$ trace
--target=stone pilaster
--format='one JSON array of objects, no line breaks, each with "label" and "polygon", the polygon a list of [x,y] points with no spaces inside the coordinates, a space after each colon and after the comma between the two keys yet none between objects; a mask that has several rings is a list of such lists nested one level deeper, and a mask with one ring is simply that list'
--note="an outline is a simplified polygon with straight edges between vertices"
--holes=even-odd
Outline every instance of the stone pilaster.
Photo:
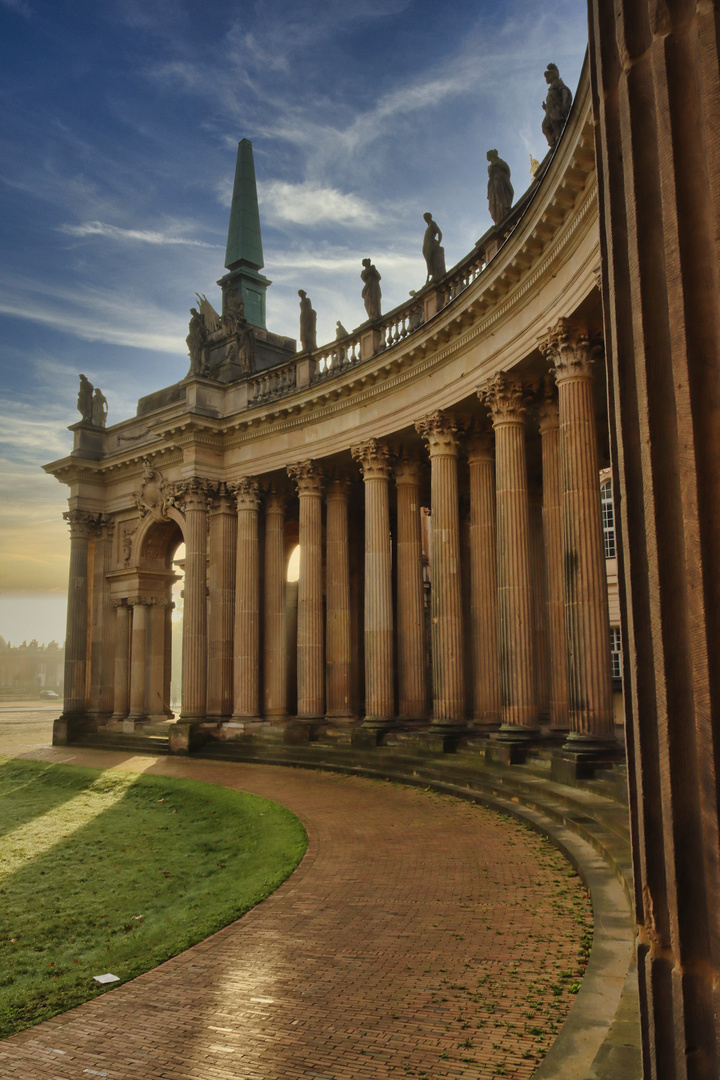
[{"label": "stone pilaster", "polygon": [[185,515],[185,542],[186,546],[184,591],[182,703],[181,720],[191,722],[205,720],[207,697],[207,504],[209,484],[206,479],[195,477],[177,483],[177,496]]},{"label": "stone pilaster", "polygon": [[147,662],[148,672],[146,709],[149,717],[160,721],[165,719],[169,699],[165,694],[165,644],[166,610],[168,603],[164,598],[155,598],[148,613],[148,639]]},{"label": "stone pilaster", "polygon": [[233,712],[233,645],[236,566],[237,520],[232,498],[224,482],[220,482],[214,491],[209,510],[208,606],[209,613],[208,632],[208,677],[207,716],[214,719],[229,718]]},{"label": "stone pilaster", "polygon": [[70,527],[70,558],[64,672],[64,704],[63,717],[69,720],[86,714],[86,680],[88,656],[88,596],[89,592],[88,569],[88,549],[93,516],[81,510],[73,509],[63,515]]},{"label": "stone pilaster", "polygon": [[482,729],[493,729],[499,726],[501,714],[500,674],[498,636],[498,599],[495,474],[495,455],[491,432],[472,434],[468,444],[468,456],[470,480],[470,574],[471,608],[472,690],[474,727]]},{"label": "stone pilaster", "polygon": [[130,609],[127,599],[116,599],[112,602],[115,609],[115,657],[113,687],[113,712],[112,719],[116,721],[124,720],[127,716],[129,711],[129,668],[130,646]]},{"label": "stone pilaster", "polygon": [[127,602],[132,609],[130,677],[130,710],[128,719],[136,723],[147,719],[148,643],[149,608],[155,603],[152,599],[143,597],[130,597]]},{"label": "stone pilaster", "polygon": [[535,650],[531,569],[529,506],[525,443],[525,391],[520,379],[508,373],[500,373],[478,392],[489,409],[495,433],[498,584],[499,639],[503,732],[510,737],[526,737],[537,730],[538,713],[535,668]]},{"label": "stone pilaster", "polygon": [[433,704],[432,727],[456,730],[465,726],[460,536],[457,470],[458,448],[457,426],[451,415],[437,411],[417,423],[415,428],[428,444],[431,464],[431,602],[432,626]]},{"label": "stone pilaster", "polygon": [[399,716],[404,719],[423,719],[427,717],[427,681],[425,651],[422,548],[420,508],[422,468],[421,462],[404,455],[394,466],[397,494],[397,625]]},{"label": "stone pilaster", "polygon": [[287,467],[288,474],[296,483],[299,499],[299,524],[300,574],[298,586],[297,635],[297,678],[298,720],[317,721],[324,717],[324,675],[322,548],[322,500],[323,478],[322,470],[315,462],[305,461]]},{"label": "stone pilaster", "polygon": [[260,604],[259,517],[260,492],[258,479],[251,477],[244,477],[231,485],[237,504],[237,531],[234,653],[234,697],[233,720],[260,719],[260,680],[259,676],[260,642],[259,626]]},{"label": "stone pilaster", "polygon": [[545,543],[547,587],[548,645],[550,665],[550,728],[557,731],[567,730],[569,726],[568,709],[567,652],[563,579],[562,507],[561,500],[559,452],[559,416],[555,389],[548,384],[539,409],[540,430],[542,447],[543,497],[543,524]]},{"label": "stone pilaster", "polygon": [[273,488],[266,494],[265,507],[265,565],[264,588],[264,712],[266,719],[284,719],[287,715],[287,666],[285,597],[286,581],[285,537],[284,531],[285,517],[285,495]]},{"label": "stone pilaster", "polygon": [[563,318],[540,348],[553,366],[559,398],[559,439],[562,498],[564,585],[568,665],[570,741],[606,741],[614,738],[607,588],[599,482],[599,469],[592,375],[593,350],[586,336]]},{"label": "stone pilaster", "polygon": [[97,515],[92,532],[93,540],[92,611],[89,712],[98,719],[107,719],[113,711],[114,624],[114,613],[107,576],[112,566],[112,546],[115,523],[105,515]]},{"label": "stone pilaster", "polygon": [[350,578],[348,518],[348,497],[350,485],[346,479],[336,478],[328,483],[326,495],[327,516],[326,531],[326,686],[327,693],[326,712],[328,717],[339,719],[349,719],[353,716],[351,696],[351,665]]},{"label": "stone pilaster", "polygon": [[364,610],[364,650],[366,697],[364,726],[374,728],[388,727],[395,719],[393,651],[392,558],[389,507],[390,449],[377,439],[371,439],[350,449],[352,456],[362,467],[365,490],[365,587]]}]

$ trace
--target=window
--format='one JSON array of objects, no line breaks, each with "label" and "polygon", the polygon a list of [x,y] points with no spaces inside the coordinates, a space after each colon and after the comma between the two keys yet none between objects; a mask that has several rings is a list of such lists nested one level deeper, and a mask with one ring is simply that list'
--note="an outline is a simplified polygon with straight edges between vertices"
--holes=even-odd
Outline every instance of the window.
[{"label": "window", "polygon": [[616,550],[613,495],[612,488],[612,481],[609,480],[601,485],[601,503],[605,558],[608,559],[616,557]]},{"label": "window", "polygon": [[614,626],[610,626],[611,674],[613,679],[622,679],[622,653],[621,634],[620,627]]}]

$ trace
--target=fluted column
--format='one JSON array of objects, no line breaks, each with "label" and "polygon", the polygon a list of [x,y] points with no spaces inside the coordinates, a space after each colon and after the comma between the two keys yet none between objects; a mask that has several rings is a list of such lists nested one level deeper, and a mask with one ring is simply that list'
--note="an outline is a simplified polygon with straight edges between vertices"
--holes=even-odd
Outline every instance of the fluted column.
[{"label": "fluted column", "polygon": [[234,697],[233,718],[239,720],[260,719],[260,693],[259,660],[260,573],[258,521],[260,498],[259,481],[252,477],[243,477],[231,486],[237,502],[237,531],[234,648]]},{"label": "fluted column", "polygon": [[496,524],[495,457],[491,432],[475,433],[468,442],[468,454],[470,481],[470,564],[473,715],[476,727],[493,729],[500,724],[501,707],[498,632],[497,549]]},{"label": "fluted column", "polygon": [[458,447],[457,428],[451,415],[438,411],[418,422],[415,428],[427,442],[431,461],[431,604],[432,626],[433,705],[432,726],[444,729],[465,727],[460,538],[457,469]]},{"label": "fluted column", "polygon": [[300,571],[298,586],[297,641],[297,677],[298,719],[308,721],[324,718],[324,674],[322,550],[322,471],[315,462],[306,461],[289,466],[287,472],[296,483],[299,499],[299,525]]},{"label": "fluted column", "polygon": [[112,674],[114,662],[114,614],[107,577],[112,563],[112,544],[115,522],[103,515],[97,515],[92,530],[92,598],[89,712],[99,718],[108,718],[113,710],[113,685]]},{"label": "fluted column", "polygon": [[593,390],[592,349],[586,336],[563,319],[557,325],[541,348],[552,364],[558,388],[562,504],[564,580],[569,692],[570,740],[612,740],[614,736],[607,588],[599,482],[599,467]]},{"label": "fluted column", "polygon": [[73,509],[63,515],[70,527],[70,556],[64,672],[64,716],[70,717],[84,714],[86,709],[86,685],[88,633],[88,550],[92,516],[84,511]]},{"label": "fluted column", "polygon": [[479,392],[489,409],[495,432],[499,641],[503,728],[509,736],[526,736],[536,729],[538,717],[534,655],[533,600],[531,576],[530,527],[525,442],[525,395],[521,380],[507,373],[500,373]]},{"label": "fluted column", "polygon": [[550,666],[550,725],[552,730],[567,730],[569,724],[568,711],[567,658],[563,573],[562,511],[561,500],[559,452],[559,416],[555,389],[547,385],[544,398],[539,408],[540,431],[542,446],[543,496],[543,521],[546,561],[548,633],[548,643]]},{"label": "fluted column", "polygon": [[112,602],[115,609],[115,630],[114,634],[115,648],[115,655],[113,689],[113,720],[122,720],[127,716],[129,709],[129,672],[130,638],[129,616],[130,612],[127,599],[117,599]]},{"label": "fluted column", "polygon": [[178,483],[177,490],[185,515],[185,542],[186,546],[183,627],[182,721],[198,721],[205,718],[207,693],[207,513],[208,480],[196,477]]},{"label": "fluted column", "polygon": [[165,634],[167,601],[163,598],[155,598],[148,614],[148,673],[146,710],[149,716],[159,720],[164,719],[166,706],[170,701],[165,695],[164,685],[165,679]]},{"label": "fluted column", "polygon": [[427,715],[427,686],[424,633],[423,579],[420,493],[421,489],[422,467],[418,460],[404,456],[394,465],[397,493],[397,625],[399,716],[406,719],[424,719]]},{"label": "fluted column", "polygon": [[545,720],[549,720],[550,680],[548,642],[547,611],[547,589],[542,508],[542,491],[533,489],[529,495],[531,566],[531,577],[533,589],[533,622],[535,634],[535,665],[537,688],[537,697],[539,716]]},{"label": "fluted column", "polygon": [[209,611],[208,634],[208,675],[207,716],[215,719],[228,718],[233,714],[233,647],[237,520],[232,498],[224,482],[220,482],[216,487],[209,509],[208,607]]},{"label": "fluted column", "polygon": [[267,493],[265,505],[264,650],[264,712],[266,719],[281,719],[287,717],[287,665],[285,599],[286,574],[284,517],[285,495],[273,488]]},{"label": "fluted column", "polygon": [[147,719],[148,644],[148,624],[149,620],[148,607],[154,603],[151,599],[143,597],[134,597],[127,600],[132,609],[131,649],[130,672],[130,708],[129,719],[135,721]]},{"label": "fluted column", "polygon": [[326,627],[327,717],[350,719],[353,715],[351,697],[351,653],[349,537],[348,530],[348,496],[350,485],[346,479],[336,478],[329,482],[326,495],[327,514],[326,531]]},{"label": "fluted column", "polygon": [[369,727],[385,727],[395,718],[393,652],[392,558],[389,510],[390,451],[388,447],[377,439],[371,439],[352,448],[351,453],[362,469],[365,488],[365,586],[364,609],[364,645],[366,699],[364,724]]}]

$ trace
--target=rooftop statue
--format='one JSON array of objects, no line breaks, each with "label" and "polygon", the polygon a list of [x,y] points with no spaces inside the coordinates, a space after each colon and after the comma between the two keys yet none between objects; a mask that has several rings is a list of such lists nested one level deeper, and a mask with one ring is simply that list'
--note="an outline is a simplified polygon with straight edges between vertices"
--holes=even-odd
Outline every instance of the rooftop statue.
[{"label": "rooftop statue", "polygon": [[444,277],[446,272],[444,249],[441,245],[442,239],[442,233],[439,227],[433,219],[431,213],[426,212],[423,216],[427,226],[424,236],[422,252],[426,262],[427,270],[427,276],[426,283],[438,281]]},{"label": "rooftop statue", "polygon": [[361,278],[364,284],[362,292],[362,297],[369,320],[375,320],[381,316],[381,294],[380,284],[381,276],[368,257],[361,261],[364,268],[361,272]]},{"label": "rooftop statue", "polygon": [[500,158],[497,149],[493,149],[487,152],[487,159],[490,163],[488,167],[488,197],[490,214],[494,223],[499,224],[507,215],[511,209],[514,195],[514,190],[510,180],[511,172],[507,163]]},{"label": "rooftop statue", "polygon": [[572,106],[572,93],[560,78],[557,65],[550,63],[545,72],[545,78],[549,87],[545,103],[542,104],[545,114],[542,125],[542,130],[545,135],[551,149],[555,148],[560,138]]},{"label": "rooftop statue", "polygon": [[298,290],[298,294],[300,298],[300,330],[301,352],[314,351],[317,347],[317,339],[316,328],[317,316],[316,312],[312,307],[311,301],[304,290]]},{"label": "rooftop statue", "polygon": [[191,361],[189,375],[203,375],[205,366],[204,351],[208,336],[205,321],[194,306],[191,310],[191,318],[189,324],[189,331],[186,341]]},{"label": "rooftop statue", "polygon": [[344,337],[348,336],[348,332],[339,319],[336,324],[336,341]]},{"label": "rooftop statue", "polygon": [[84,374],[79,375],[80,384],[77,402],[77,408],[81,415],[82,421],[92,423],[93,421],[93,386]]},{"label": "rooftop statue", "polygon": [[237,334],[240,327],[246,323],[246,318],[244,301],[242,295],[239,291],[234,291],[228,290],[225,296],[225,304],[221,321],[223,329],[231,336]]},{"label": "rooftop statue", "polygon": [[99,387],[95,387],[92,403],[92,422],[94,426],[105,428],[106,422],[108,411],[108,405],[107,400],[101,391]]},{"label": "rooftop statue", "polygon": [[200,314],[204,321],[208,333],[211,333],[220,328],[221,324],[221,319],[217,312],[204,294],[195,293],[199,303],[198,304]]}]

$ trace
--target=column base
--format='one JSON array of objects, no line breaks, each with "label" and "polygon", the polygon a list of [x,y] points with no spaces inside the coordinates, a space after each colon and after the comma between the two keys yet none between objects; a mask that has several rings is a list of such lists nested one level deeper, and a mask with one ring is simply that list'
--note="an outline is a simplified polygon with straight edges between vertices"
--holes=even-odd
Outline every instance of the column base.
[{"label": "column base", "polygon": [[53,745],[67,745],[88,732],[95,731],[97,727],[96,721],[85,714],[63,714],[53,722]]},{"label": "column base", "polygon": [[378,726],[367,726],[363,724],[352,729],[351,734],[351,748],[355,750],[367,750],[374,749],[382,744],[385,736],[391,729],[391,724],[384,727]]},{"label": "column base", "polygon": [[613,738],[601,738],[570,733],[563,745],[551,755],[551,777],[553,781],[570,785],[582,780],[592,779],[598,770],[610,768],[616,763],[624,759],[623,750],[619,743]]},{"label": "column base", "polygon": [[183,755],[188,754],[202,746],[209,738],[207,727],[200,722],[189,722],[181,720],[170,726],[169,735],[169,745],[171,754]]},{"label": "column base", "polygon": [[528,753],[538,741],[541,735],[539,727],[526,727],[508,724],[502,724],[498,730],[489,738],[486,750],[486,761],[492,764],[502,764],[507,765],[524,764]]},{"label": "column base", "polygon": [[435,755],[451,753],[455,753],[461,740],[467,736],[467,728],[463,727],[453,730],[439,726],[435,727],[431,726],[426,732],[419,733],[413,737],[413,743],[418,752]]},{"label": "column base", "polygon": [[293,745],[316,741],[326,730],[326,725],[323,718],[312,719],[304,717],[290,718],[284,726],[283,742]]}]

